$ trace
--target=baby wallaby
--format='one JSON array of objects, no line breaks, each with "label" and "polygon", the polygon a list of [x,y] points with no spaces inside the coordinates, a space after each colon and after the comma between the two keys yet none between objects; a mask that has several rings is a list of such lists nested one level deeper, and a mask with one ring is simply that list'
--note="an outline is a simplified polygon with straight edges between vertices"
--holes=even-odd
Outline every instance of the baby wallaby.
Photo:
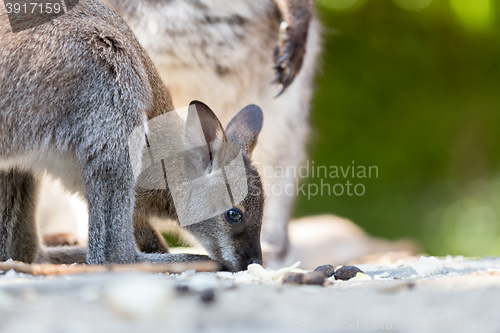
[{"label": "baby wallaby", "polygon": [[[103,264],[144,262],[161,263],[211,260],[206,256],[198,255],[138,252],[134,236],[134,219],[137,226],[136,233],[141,236],[141,225],[148,225],[148,218],[153,215],[175,218],[205,246],[211,257],[233,271],[245,269],[250,262],[261,262],[260,233],[264,200],[259,176],[249,157],[257,140],[263,120],[260,108],[250,105],[237,114],[224,130],[214,113],[203,102],[191,102],[185,121],[176,114],[172,118],[183,128],[165,128],[166,133],[181,133],[187,151],[170,149],[170,142],[161,141],[162,130],[149,132],[151,123],[174,111],[170,96],[150,60],[122,19],[95,0],[81,0],[63,15],[42,24],[19,31],[13,29],[4,8],[0,8],[0,260],[10,259],[32,262],[45,258],[58,262],[86,261],[90,264]],[[59,178],[68,190],[82,193],[89,206],[89,241],[86,252],[75,248],[57,248],[47,252],[40,246],[35,217],[39,177],[45,171]],[[214,189],[201,186],[182,186],[187,178],[208,180],[196,184],[209,185],[222,174],[227,183],[226,195],[221,194],[221,186],[215,180],[217,197],[230,198],[224,202],[216,202],[212,208],[206,196],[214,197]],[[224,167],[238,159],[244,167],[247,192],[235,191],[229,168]],[[161,180],[177,186],[157,186],[153,164],[164,170]],[[152,150],[155,156],[149,162],[142,157]],[[161,155],[161,149],[169,149],[169,154]],[[238,178],[236,182],[241,187],[242,181]],[[241,193],[246,194],[240,202]]]}]

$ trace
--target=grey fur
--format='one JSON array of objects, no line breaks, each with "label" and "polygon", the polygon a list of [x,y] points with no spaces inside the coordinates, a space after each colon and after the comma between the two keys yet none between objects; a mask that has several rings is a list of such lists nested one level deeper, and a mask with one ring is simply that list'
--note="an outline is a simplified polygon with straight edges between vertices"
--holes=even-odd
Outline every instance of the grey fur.
[{"label": "grey fur", "polygon": [[[140,0],[101,0],[118,13],[129,25],[155,64],[163,80],[170,88],[174,102],[178,105],[186,105],[191,99],[199,99],[210,105],[216,112],[223,125],[228,124],[238,110],[249,104],[254,103],[262,107],[266,120],[253,155],[253,160],[260,172],[267,168],[299,168],[304,161],[306,140],[309,134],[309,114],[316,63],[320,50],[319,24],[314,15],[313,0]],[[282,177],[263,177],[266,193],[266,202],[262,232],[262,238],[269,266],[281,266],[287,254],[289,245],[287,227],[295,195],[274,194],[270,191],[275,187],[291,191],[295,189],[296,180],[292,174],[286,174]],[[284,20],[287,24],[284,33],[280,33],[280,24]],[[270,84],[274,80],[282,85]],[[278,98],[282,88],[287,88]],[[266,170],[270,173],[278,169]]]},{"label": "grey fur", "polygon": [[253,150],[257,141],[258,135],[262,129],[263,121],[263,116],[258,106],[254,105],[249,105],[241,111],[232,119],[227,127],[232,129],[229,135],[229,139],[235,142],[250,144],[241,146],[240,149],[250,154]]},{"label": "grey fur", "polygon": [[[135,183],[131,155],[141,156],[146,140],[139,140],[133,145],[137,151],[129,153],[129,135],[136,127],[143,127],[147,120],[173,109],[170,96],[150,60],[122,19],[95,0],[81,0],[76,7],[65,15],[37,27],[12,34],[5,12],[0,13],[0,146],[0,260],[12,259],[30,262],[47,259],[62,262],[83,261],[86,251],[86,261],[91,264],[130,263],[145,261],[156,263],[209,260],[207,256],[142,253],[138,251],[134,237],[133,217],[146,219],[151,215],[176,216],[171,201],[166,193],[146,193],[139,189],[136,196]],[[34,215],[37,197],[38,175],[46,171],[59,177],[68,190],[83,193],[89,207],[89,242],[87,250],[80,248],[59,248],[44,250],[40,248]],[[263,200],[262,193],[254,192],[242,208],[253,214],[238,236],[233,229],[224,229],[222,217],[193,226],[191,231],[209,248],[209,252],[229,270],[244,269],[250,259],[259,258],[260,248],[259,239]],[[261,184],[257,173],[245,155],[248,173]]]}]

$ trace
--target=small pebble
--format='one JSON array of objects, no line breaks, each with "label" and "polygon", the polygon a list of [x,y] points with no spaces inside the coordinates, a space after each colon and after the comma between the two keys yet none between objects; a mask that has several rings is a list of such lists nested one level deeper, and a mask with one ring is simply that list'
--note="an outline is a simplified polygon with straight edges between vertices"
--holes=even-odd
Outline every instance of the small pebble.
[{"label": "small pebble", "polygon": [[215,295],[214,291],[209,289],[202,292],[200,297],[202,301],[202,302],[206,303],[210,303],[214,301],[215,297]]},{"label": "small pebble", "polygon": [[334,275],[335,270],[334,266],[330,265],[324,265],[317,267],[314,271],[318,272],[322,272],[325,276],[327,278],[332,277],[330,276]]},{"label": "small pebble", "polygon": [[302,279],[302,283],[308,285],[322,285],[325,281],[325,274],[322,272],[317,271],[313,271],[305,274]]},{"label": "small pebble", "polygon": [[291,284],[298,285],[302,284],[302,281],[304,274],[300,273],[297,273],[289,272],[285,274],[284,277],[283,283],[286,284]]},{"label": "small pebble", "polygon": [[189,290],[189,289],[188,285],[184,284],[177,284],[175,287],[176,292],[179,294],[183,294],[188,292]]},{"label": "small pebble", "polygon": [[336,270],[334,274],[335,280],[342,280],[346,281],[351,279],[352,278],[356,277],[357,273],[365,273],[357,267],[355,266],[343,266]]},{"label": "small pebble", "polygon": [[418,261],[414,264],[413,264],[412,268],[416,271],[419,276],[424,277],[431,276],[436,274],[440,272],[444,268],[440,260],[434,257],[425,257],[421,256]]}]

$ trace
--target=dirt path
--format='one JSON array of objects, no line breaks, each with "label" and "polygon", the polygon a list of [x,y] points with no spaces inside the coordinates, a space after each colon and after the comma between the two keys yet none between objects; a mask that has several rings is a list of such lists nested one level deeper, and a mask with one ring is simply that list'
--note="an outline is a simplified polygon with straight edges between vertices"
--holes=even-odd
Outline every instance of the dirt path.
[{"label": "dirt path", "polygon": [[[244,272],[236,275],[208,273],[184,273],[180,275],[148,274],[104,274],[64,277],[35,277],[9,272],[0,276],[0,332],[168,332],[241,332],[338,331],[342,330],[361,331],[389,330],[419,332],[500,332],[500,259],[464,260],[460,258],[449,258],[439,261],[441,268],[428,264],[427,270],[412,263],[402,261],[393,265],[359,265],[372,280],[327,282],[324,286],[305,286],[283,285],[281,280],[259,279]],[[432,276],[433,269],[440,270]]]}]

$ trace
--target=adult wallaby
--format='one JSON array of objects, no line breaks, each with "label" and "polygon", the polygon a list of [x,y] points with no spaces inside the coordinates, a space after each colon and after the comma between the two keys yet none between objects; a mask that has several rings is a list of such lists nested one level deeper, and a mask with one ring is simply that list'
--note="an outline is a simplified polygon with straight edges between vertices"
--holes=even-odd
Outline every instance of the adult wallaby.
[{"label": "adult wallaby", "polygon": [[[64,15],[37,26],[14,32],[4,7],[0,9],[0,260],[12,259],[27,262],[48,259],[57,262],[85,261],[91,264],[149,262],[156,263],[210,260],[206,255],[144,253],[137,251],[132,220],[140,221],[155,215],[176,218],[182,212],[176,211],[170,189],[136,188],[137,171],[141,169],[143,151],[148,144],[148,121],[174,111],[170,96],[150,60],[124,21],[117,15],[96,0],[82,0]],[[225,130],[213,112],[202,102],[191,102],[188,110],[193,108],[201,124],[208,148],[195,150],[189,161],[199,158],[192,169],[201,172],[195,176],[211,176],[226,157],[212,150],[226,141],[236,146],[241,153],[248,182],[248,195],[225,213],[184,227],[205,246],[211,257],[231,271],[244,270],[249,263],[261,261],[260,234],[263,205],[263,197],[259,176],[249,159],[262,125],[262,113],[256,105],[247,107],[234,117]],[[46,171],[59,178],[69,190],[82,192],[89,205],[89,240],[86,252],[76,248],[58,248],[47,251],[40,247],[35,217],[39,175]],[[182,207],[189,211],[199,209],[196,201],[186,201]]]},{"label": "adult wallaby", "polygon": [[[212,106],[223,124],[229,123],[237,110],[250,103],[255,103],[262,107],[266,120],[253,156],[255,164],[262,173],[266,197],[262,241],[266,245],[268,264],[280,265],[286,256],[289,247],[287,224],[290,219],[297,180],[294,173],[305,159],[305,145],[309,130],[308,123],[316,61],[320,50],[319,25],[314,16],[313,0],[140,0],[100,0],[118,13],[129,25],[153,61],[163,80],[170,89],[174,103],[178,105],[186,105],[192,99],[202,100]],[[273,80],[281,85],[271,84]]]}]

